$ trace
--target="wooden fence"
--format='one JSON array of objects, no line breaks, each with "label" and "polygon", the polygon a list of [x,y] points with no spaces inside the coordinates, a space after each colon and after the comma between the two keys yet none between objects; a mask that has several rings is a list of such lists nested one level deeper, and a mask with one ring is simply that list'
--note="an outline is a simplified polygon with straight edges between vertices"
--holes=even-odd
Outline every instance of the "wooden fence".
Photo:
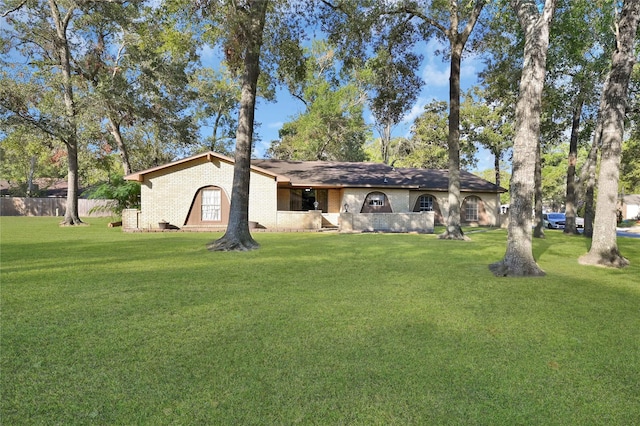
[{"label": "wooden fence", "polygon": [[[66,198],[36,198],[14,197],[0,197],[0,216],[64,216],[66,208]],[[105,206],[114,201],[110,200],[83,199],[78,199],[79,216],[84,217],[108,217],[113,214],[109,211],[97,211],[90,213],[90,210],[99,206]]]}]

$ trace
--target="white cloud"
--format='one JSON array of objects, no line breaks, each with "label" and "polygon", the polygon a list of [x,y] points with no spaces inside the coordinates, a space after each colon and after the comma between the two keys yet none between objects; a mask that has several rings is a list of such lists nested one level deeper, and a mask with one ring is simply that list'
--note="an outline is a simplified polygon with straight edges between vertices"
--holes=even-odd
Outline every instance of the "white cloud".
[{"label": "white cloud", "polygon": [[441,68],[436,65],[432,63],[428,63],[423,70],[422,77],[426,84],[430,86],[443,87],[449,84],[450,67],[446,65],[446,68]]},{"label": "white cloud", "polygon": [[461,72],[461,84],[463,88],[467,88],[478,83],[478,74],[480,70],[484,68],[481,57],[479,55],[471,54],[462,57]]},{"label": "white cloud", "polygon": [[267,123],[267,128],[274,129],[281,129],[284,123],[281,121],[277,121],[279,122],[272,122],[268,124]]},{"label": "white cloud", "polygon": [[420,97],[413,106],[410,111],[403,116],[402,123],[407,124],[413,124],[413,121],[424,112],[425,106],[430,103],[437,100],[435,97]]},{"label": "white cloud", "polygon": [[448,86],[449,82],[450,66],[442,63],[436,63],[440,60],[434,57],[430,57],[427,62],[422,72],[422,78],[427,86],[436,87],[441,87]]},{"label": "white cloud", "polygon": [[424,112],[424,107],[427,102],[423,98],[418,99],[409,112],[404,115],[402,122],[405,123],[412,123],[418,116]]},{"label": "white cloud", "polygon": [[436,39],[432,39],[427,42],[424,51],[425,60],[421,76],[426,85],[426,86],[437,87],[447,86],[449,83],[449,73],[450,67],[448,63],[443,61],[441,55],[436,55],[435,51],[443,51],[446,47],[443,43]]},{"label": "white cloud", "polygon": [[[450,67],[449,61],[443,60],[443,56],[434,54],[437,51],[444,51],[449,48],[439,40],[433,39],[426,44],[425,51],[425,63],[421,75],[425,83],[426,87],[445,87],[449,85]],[[461,68],[461,84],[464,90],[477,82],[477,78],[478,70],[483,68],[481,56],[474,54],[465,53],[462,59]]]}]

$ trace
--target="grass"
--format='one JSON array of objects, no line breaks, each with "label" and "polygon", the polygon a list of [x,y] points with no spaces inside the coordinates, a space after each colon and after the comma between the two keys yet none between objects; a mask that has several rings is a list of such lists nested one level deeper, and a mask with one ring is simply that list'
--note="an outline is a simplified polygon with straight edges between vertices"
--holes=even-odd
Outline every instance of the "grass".
[{"label": "grass", "polygon": [[619,247],[633,264],[622,271],[579,266],[576,259],[587,250],[587,239],[551,231],[534,243],[535,256],[548,276],[534,279],[494,278],[486,266],[504,255],[506,233],[500,230],[471,234],[472,242],[440,241],[433,235],[379,234],[255,234],[263,248],[249,253],[210,253],[204,249],[212,234],[182,233],[128,234],[106,226],[106,220],[92,219],[89,227],[58,228],[55,218],[1,218],[1,424],[257,424],[575,424],[636,425],[640,418],[640,240],[620,238]]}]

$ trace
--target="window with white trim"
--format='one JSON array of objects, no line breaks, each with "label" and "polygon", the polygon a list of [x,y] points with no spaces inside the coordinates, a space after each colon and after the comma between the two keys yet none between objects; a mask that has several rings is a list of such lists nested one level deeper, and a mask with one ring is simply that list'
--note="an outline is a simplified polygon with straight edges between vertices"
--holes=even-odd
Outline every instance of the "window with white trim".
[{"label": "window with white trim", "polygon": [[423,195],[419,197],[419,211],[434,211],[433,206],[433,197],[430,195]]},{"label": "window with white trim", "polygon": [[202,192],[202,208],[201,206],[202,221],[221,221],[221,189],[203,189]]},{"label": "window with white trim", "polygon": [[465,216],[467,221],[472,222],[478,222],[478,197],[468,197],[465,201]]},{"label": "window with white trim", "polygon": [[381,193],[370,193],[368,197],[368,205],[371,206],[382,206],[384,205],[385,195]]},{"label": "window with white trim", "polygon": [[370,193],[366,196],[360,212],[363,213],[391,213],[392,209],[387,196],[382,192],[376,191]]}]

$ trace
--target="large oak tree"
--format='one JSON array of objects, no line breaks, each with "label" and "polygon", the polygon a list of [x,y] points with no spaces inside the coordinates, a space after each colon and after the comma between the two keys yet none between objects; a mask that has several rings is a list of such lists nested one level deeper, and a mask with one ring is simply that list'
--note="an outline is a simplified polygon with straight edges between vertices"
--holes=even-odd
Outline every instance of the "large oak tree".
[{"label": "large oak tree", "polygon": [[273,87],[276,82],[282,83],[290,76],[304,76],[304,69],[300,39],[303,35],[302,21],[307,13],[307,4],[303,2],[282,0],[211,0],[205,10],[206,18],[212,23],[211,40],[223,46],[227,64],[231,72],[238,76],[241,88],[235,155],[234,173],[230,206],[229,222],[225,234],[219,239],[208,244],[208,249],[212,251],[246,251],[260,247],[249,232],[248,222],[250,171],[254,132],[254,116],[259,86],[265,98],[273,93]]},{"label": "large oak tree", "polygon": [[[438,237],[448,239],[465,239],[460,224],[460,90],[461,60],[467,43],[484,7],[486,0],[477,0],[469,2],[461,2],[454,0],[432,2],[426,1],[381,2],[376,0],[336,1],[323,0],[326,10],[323,16],[331,40],[338,44],[344,56],[351,56],[351,62],[358,63],[367,53],[366,46],[373,46],[374,50],[390,44],[396,34],[401,34],[406,41],[407,33],[415,34],[414,41],[429,41],[433,36],[444,41],[450,62],[449,113],[447,142],[448,150],[449,183],[448,187],[449,195],[447,224],[446,231]],[[410,49],[416,46],[412,43],[406,43],[405,53],[414,53]],[[403,28],[401,32],[393,31],[398,28]],[[406,54],[399,51],[394,54]]]},{"label": "large oak tree", "polygon": [[228,29],[226,49],[231,65],[241,71],[241,94],[236,142],[234,170],[228,227],[223,237],[206,245],[210,251],[245,251],[258,248],[259,244],[251,236],[248,225],[249,193],[251,158],[257,88],[260,71],[260,55],[263,42],[263,35],[269,0],[255,0],[236,6],[231,2],[226,6]]},{"label": "large oak tree", "polygon": [[[67,156],[67,172],[68,184],[66,210],[63,225],[77,225],[82,223],[78,213],[78,182],[79,178],[78,153],[80,142],[78,130],[78,107],[76,101],[74,75],[72,66],[73,48],[78,44],[73,35],[78,27],[72,24],[89,11],[94,2],[84,1],[58,1],[50,0],[37,2],[13,1],[6,2],[2,14],[7,17],[9,24],[3,37],[16,49],[13,53],[27,59],[29,65],[16,70],[14,76],[3,75],[4,84],[0,96],[0,101],[7,124],[18,124],[30,126],[59,140],[66,146]],[[52,104],[59,104],[60,110],[52,109]],[[37,90],[39,84],[44,85]]]},{"label": "large oak tree", "polygon": [[511,4],[517,16],[525,35],[524,60],[516,111],[516,118],[512,173],[510,185],[510,201],[507,246],[504,259],[489,266],[491,270],[496,276],[535,276],[544,275],[544,271],[538,266],[533,256],[532,241],[532,213],[534,193],[534,176],[540,133],[540,118],[542,107],[542,93],[544,85],[546,66],[546,56],[548,48],[550,27],[555,8],[555,0],[546,0],[543,9],[539,11],[535,0],[512,0]]},{"label": "large oak tree", "polygon": [[592,244],[589,252],[579,259],[581,264],[596,265],[612,267],[624,267],[630,263],[619,251],[616,238],[617,200],[622,143],[630,77],[636,60],[635,49],[636,37],[640,15],[640,0],[625,0],[616,28],[616,48],[612,55],[611,68],[601,98],[600,122],[601,156],[598,190]]}]

